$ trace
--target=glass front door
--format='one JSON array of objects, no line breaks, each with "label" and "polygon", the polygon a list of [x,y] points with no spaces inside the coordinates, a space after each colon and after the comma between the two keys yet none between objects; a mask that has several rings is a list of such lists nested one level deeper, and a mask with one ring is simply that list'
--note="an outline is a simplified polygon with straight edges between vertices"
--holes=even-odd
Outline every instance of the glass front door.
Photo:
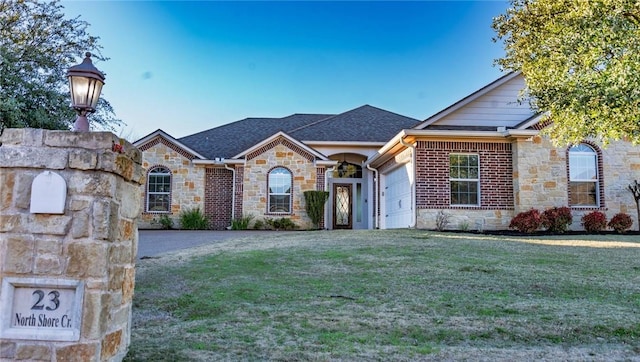
[{"label": "glass front door", "polygon": [[333,229],[352,229],[352,184],[334,184],[334,208]]}]

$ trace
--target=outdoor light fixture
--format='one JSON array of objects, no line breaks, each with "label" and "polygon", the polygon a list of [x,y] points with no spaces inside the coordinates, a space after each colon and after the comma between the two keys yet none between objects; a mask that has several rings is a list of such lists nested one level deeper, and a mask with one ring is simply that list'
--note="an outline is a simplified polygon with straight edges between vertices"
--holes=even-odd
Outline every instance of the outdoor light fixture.
[{"label": "outdoor light fixture", "polygon": [[104,83],[105,76],[92,64],[91,58],[91,53],[87,52],[82,63],[68,68],[67,75],[69,81],[71,96],[71,105],[76,111],[78,115],[74,125],[74,131],[85,132],[89,132],[89,125],[86,114],[95,112],[97,103]]}]

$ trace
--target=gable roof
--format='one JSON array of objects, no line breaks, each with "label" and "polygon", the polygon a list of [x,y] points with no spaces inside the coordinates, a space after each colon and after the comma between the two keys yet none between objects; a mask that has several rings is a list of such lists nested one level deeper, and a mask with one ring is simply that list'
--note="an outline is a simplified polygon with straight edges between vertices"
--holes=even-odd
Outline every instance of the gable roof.
[{"label": "gable roof", "polygon": [[178,148],[176,151],[183,153],[187,153],[190,157],[188,157],[192,159],[194,158],[205,159],[206,157],[179,141],[162,130],[159,129],[141,138],[133,143],[133,145],[139,148],[143,151],[158,143],[154,141],[163,139],[168,141],[168,146]]},{"label": "gable roof", "polygon": [[523,77],[520,72],[512,72],[503,76],[438,112],[417,125],[414,129],[450,129],[486,127],[495,129],[497,127],[503,126],[507,128],[513,128],[524,120],[529,118],[533,113],[527,104],[518,102],[519,93],[525,86]]},{"label": "gable roof", "polygon": [[279,132],[284,132],[290,137],[303,142],[308,141],[365,142],[375,141],[384,143],[404,128],[414,127],[419,121],[415,119],[403,116],[368,105],[365,105],[337,115],[317,114],[295,114],[281,118],[248,118],[181,138],[180,142],[210,159],[219,158],[233,158]]},{"label": "gable roof", "polygon": [[233,157],[235,159],[242,158],[254,152],[259,150],[275,141],[282,139],[286,140],[292,145],[300,151],[308,153],[310,157],[318,159],[322,161],[327,161],[329,160],[326,156],[307,146],[295,139],[290,136],[284,132],[281,131],[277,133],[256,144]]}]

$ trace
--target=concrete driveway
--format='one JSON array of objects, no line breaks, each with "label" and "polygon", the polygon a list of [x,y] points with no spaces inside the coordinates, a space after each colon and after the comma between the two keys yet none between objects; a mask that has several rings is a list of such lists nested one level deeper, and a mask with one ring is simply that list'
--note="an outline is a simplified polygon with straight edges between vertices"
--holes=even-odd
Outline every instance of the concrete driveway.
[{"label": "concrete driveway", "polygon": [[143,257],[153,257],[163,253],[214,243],[235,238],[244,238],[253,236],[257,237],[261,234],[268,232],[272,235],[274,231],[242,230],[215,231],[205,230],[192,231],[190,230],[139,230],[139,237],[137,257],[139,259]]}]

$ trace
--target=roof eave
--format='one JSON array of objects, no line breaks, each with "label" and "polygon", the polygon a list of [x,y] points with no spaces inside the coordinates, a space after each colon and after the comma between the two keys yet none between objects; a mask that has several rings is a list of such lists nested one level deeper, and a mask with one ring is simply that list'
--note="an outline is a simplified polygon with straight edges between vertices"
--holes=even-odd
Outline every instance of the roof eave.
[{"label": "roof eave", "polygon": [[523,130],[509,129],[502,131],[483,131],[443,130],[428,130],[406,129],[399,133],[379,150],[377,154],[368,159],[366,164],[372,167],[378,167],[392,157],[393,154],[407,147],[402,144],[410,144],[422,139],[440,139],[467,140],[471,141],[478,140],[504,140],[508,138],[531,137],[538,134],[538,131],[532,130]]}]

